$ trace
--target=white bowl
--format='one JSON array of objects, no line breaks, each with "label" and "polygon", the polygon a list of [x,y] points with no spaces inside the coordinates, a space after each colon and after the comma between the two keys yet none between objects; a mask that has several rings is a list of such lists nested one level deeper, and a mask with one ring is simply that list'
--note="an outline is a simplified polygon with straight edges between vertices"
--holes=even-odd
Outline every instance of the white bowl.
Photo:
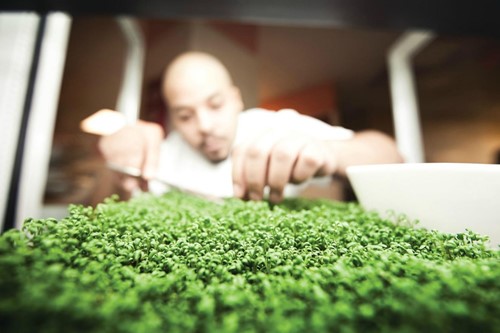
[{"label": "white bowl", "polygon": [[384,217],[388,217],[391,212],[405,215],[411,220],[419,220],[418,225],[431,230],[437,230],[448,233],[460,233],[468,229],[476,233],[489,236],[491,246],[496,247],[500,244],[500,165],[465,163],[411,163],[406,164],[391,164],[352,166],[347,169],[347,173],[354,191],[361,205],[367,210],[374,210]]}]

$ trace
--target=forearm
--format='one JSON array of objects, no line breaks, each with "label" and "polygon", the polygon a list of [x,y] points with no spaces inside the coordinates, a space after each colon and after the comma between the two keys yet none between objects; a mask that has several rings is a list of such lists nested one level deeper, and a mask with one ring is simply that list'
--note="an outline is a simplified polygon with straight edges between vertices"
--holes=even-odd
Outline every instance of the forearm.
[{"label": "forearm", "polygon": [[381,132],[370,130],[355,133],[354,137],[349,140],[332,142],[332,155],[337,165],[336,174],[340,176],[346,176],[346,167],[353,165],[372,164],[395,163],[402,163],[403,159],[397,148],[396,144],[392,138]]}]

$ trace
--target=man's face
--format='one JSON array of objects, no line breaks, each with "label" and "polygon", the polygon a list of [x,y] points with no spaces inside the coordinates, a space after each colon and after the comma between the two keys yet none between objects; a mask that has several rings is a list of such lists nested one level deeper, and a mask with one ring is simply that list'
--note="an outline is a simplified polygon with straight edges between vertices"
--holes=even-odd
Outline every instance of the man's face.
[{"label": "man's face", "polygon": [[169,110],[174,127],[190,145],[201,153],[209,160],[215,163],[226,159],[230,152],[236,134],[237,118],[243,107],[241,98],[238,89],[232,85],[218,84],[218,82],[198,82],[194,80],[190,82],[180,82],[169,89],[167,95]]}]

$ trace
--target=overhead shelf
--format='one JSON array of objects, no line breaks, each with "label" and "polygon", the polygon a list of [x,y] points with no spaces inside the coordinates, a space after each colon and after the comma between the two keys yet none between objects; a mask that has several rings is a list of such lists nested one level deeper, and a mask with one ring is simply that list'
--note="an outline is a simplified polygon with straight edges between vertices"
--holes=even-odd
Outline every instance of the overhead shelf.
[{"label": "overhead shelf", "polygon": [[189,0],[179,1],[157,0],[54,0],[5,0],[0,3],[0,11],[35,11],[39,13],[55,11],[63,11],[73,16],[88,15],[132,15],[140,17],[179,19],[185,18],[194,19],[208,19],[242,21],[253,23],[334,26],[405,30],[425,30],[440,34],[476,35],[500,37],[500,0],[483,0],[479,2],[456,0],[443,0],[431,2],[424,2],[420,0],[311,0]]}]

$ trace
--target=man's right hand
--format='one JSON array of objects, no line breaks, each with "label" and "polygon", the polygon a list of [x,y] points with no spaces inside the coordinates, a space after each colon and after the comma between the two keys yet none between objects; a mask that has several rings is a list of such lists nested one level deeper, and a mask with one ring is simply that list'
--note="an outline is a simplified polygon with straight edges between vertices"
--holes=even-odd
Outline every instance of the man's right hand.
[{"label": "man's right hand", "polygon": [[147,190],[147,180],[153,177],[157,170],[160,150],[160,146],[165,134],[161,126],[155,123],[140,120],[135,124],[126,126],[113,134],[101,137],[98,143],[98,148],[106,162],[123,167],[132,167],[141,170],[143,180],[138,178],[123,176],[119,178],[120,187],[124,190],[129,193],[137,189]]}]

